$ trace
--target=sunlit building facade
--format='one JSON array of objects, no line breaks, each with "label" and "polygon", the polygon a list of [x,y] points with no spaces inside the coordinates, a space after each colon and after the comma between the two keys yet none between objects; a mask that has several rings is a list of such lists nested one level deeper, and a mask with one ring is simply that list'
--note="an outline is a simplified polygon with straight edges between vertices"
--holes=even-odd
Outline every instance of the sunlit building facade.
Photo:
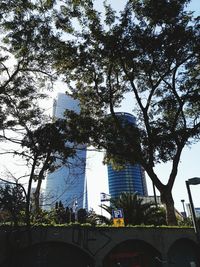
[{"label": "sunlit building facade", "polygon": [[[111,165],[108,165],[107,170],[108,168],[108,175],[109,193],[112,198],[114,198],[119,197],[122,192],[126,192],[131,193],[137,192],[140,196],[147,196],[147,188],[144,169],[143,169],[141,165],[137,164],[133,165],[129,163],[128,162],[122,170],[114,170]],[[127,122],[132,124],[136,124],[136,119],[132,114],[121,112],[117,112],[116,115],[121,117],[122,118]]]},{"label": "sunlit building facade", "polygon": [[[86,146],[80,146],[76,152],[76,157],[67,159],[67,162],[52,173],[48,173],[46,184],[46,190],[45,194],[46,202],[47,207],[51,207],[55,205],[56,202],[61,201],[65,207],[74,208],[78,209],[83,208],[87,209],[88,207],[87,190],[85,170],[86,162]],[[57,98],[54,102],[53,113],[54,118],[63,118],[64,112],[67,109],[72,110],[78,113],[80,109],[78,101],[63,93],[59,93]]]}]

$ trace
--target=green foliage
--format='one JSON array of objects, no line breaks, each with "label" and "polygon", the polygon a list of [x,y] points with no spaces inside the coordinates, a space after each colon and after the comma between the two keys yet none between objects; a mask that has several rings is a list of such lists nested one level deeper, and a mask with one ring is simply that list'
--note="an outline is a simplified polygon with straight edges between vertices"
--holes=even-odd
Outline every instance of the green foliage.
[{"label": "green foliage", "polygon": [[77,212],[77,218],[75,218],[75,214],[72,209],[68,207],[64,207],[61,201],[57,202],[56,201],[55,207],[49,211],[41,210],[41,209],[36,213],[32,212],[31,223],[36,224],[41,224],[60,225],[65,225],[69,224],[70,225],[75,223],[80,224],[86,224],[86,223],[90,224],[88,218],[88,214],[85,209],[79,209]]},{"label": "green foliage", "polygon": [[[0,52],[0,75],[1,79],[0,86],[0,128],[4,134],[0,133],[0,139],[5,140],[11,140],[10,133],[7,137],[7,131],[15,133],[22,133],[22,128],[33,128],[41,122],[42,116],[41,110],[38,106],[38,100],[45,98],[44,89],[52,87],[52,83],[54,79],[50,62],[52,61],[51,53],[48,52],[53,41],[49,42],[47,40],[52,38],[51,22],[52,8],[55,1],[7,1],[2,0],[0,4],[0,20],[1,34],[0,38],[1,43]],[[17,141],[13,137],[12,142]]]},{"label": "green foliage", "polygon": [[89,210],[87,213],[86,220],[86,224],[88,224],[92,226],[98,226],[96,225],[102,224],[101,216],[97,214],[96,213],[93,209]]},{"label": "green foliage", "polygon": [[[0,23],[1,31],[0,42],[1,42],[0,53],[0,140],[9,143],[8,147],[10,151],[5,151],[5,153],[12,153],[19,156],[25,160],[25,164],[29,169],[30,174],[27,193],[26,212],[28,214],[30,210],[30,203],[31,181],[38,175],[38,181],[42,180],[44,176],[44,172],[48,169],[50,160],[47,151],[41,143],[47,140],[47,132],[49,137],[53,131],[47,131],[47,125],[42,128],[41,124],[48,121],[42,108],[38,105],[39,100],[43,100],[46,96],[44,93],[46,89],[52,87],[52,83],[54,79],[50,62],[52,58],[48,52],[50,47],[47,40],[52,38],[50,22],[52,17],[47,15],[48,12],[52,14],[52,8],[56,1],[6,1],[2,0],[0,3]],[[41,182],[39,182],[37,189],[37,194],[36,198],[39,199],[39,193]],[[49,160],[47,165],[46,158]],[[39,167],[42,169],[38,172]],[[49,54],[49,57],[45,57]]]},{"label": "green foliage", "polygon": [[[72,113],[67,121],[73,130],[69,135],[70,140],[94,145],[97,149],[107,149],[106,162],[112,162],[116,165],[126,162],[141,164],[144,168],[161,194],[162,201],[166,204],[168,223],[175,224],[176,220],[171,193],[177,173],[182,151],[185,146],[199,139],[200,127],[199,61],[200,55],[199,18],[194,18],[191,12],[184,11],[189,0],[171,1],[135,0],[126,2],[122,11],[117,17],[112,7],[105,2],[105,9],[104,16],[94,8],[94,0],[74,0],[64,1],[61,5],[57,5],[56,1],[9,1],[2,0],[0,4],[0,25],[2,29],[2,44],[0,54],[0,73],[1,77],[0,106],[0,128],[16,130],[16,126],[37,125],[39,120],[36,115],[38,110],[33,104],[38,96],[38,88],[43,87],[55,79],[53,72],[62,76],[73,96],[80,100],[81,111],[79,120]],[[120,106],[127,91],[134,101],[134,114],[137,118],[137,128],[123,127],[115,114],[115,108]],[[162,181],[162,177],[157,176],[154,166],[158,163],[172,161],[172,168],[169,174],[169,180],[165,185]],[[12,58],[15,62],[12,68],[7,64]],[[107,113],[111,113],[112,121],[108,118]],[[1,134],[0,138],[5,139],[5,135]]]},{"label": "green foliage", "polygon": [[161,225],[166,224],[165,215],[166,217],[165,211],[164,209],[155,207],[155,204],[151,203],[143,203],[143,200],[137,194],[136,192],[135,194],[127,193],[123,192],[118,198],[111,198],[110,201],[111,206],[103,205],[102,204],[102,208],[112,215],[112,210],[121,208],[123,209],[125,226],[126,225],[142,225],[140,224],[149,225]]},{"label": "green foliage", "polygon": [[178,220],[178,224],[179,226],[192,227],[193,226],[193,222],[192,222],[191,218],[188,217],[181,220]]},{"label": "green foliage", "polygon": [[72,209],[67,207],[65,209],[61,201],[57,202],[56,201],[55,207],[48,211],[40,209],[39,212],[35,213],[36,212],[31,212],[31,224],[36,225],[42,225],[46,226],[50,225],[55,226],[76,226],[74,225],[83,226],[96,226],[100,224],[102,224],[101,217],[101,216],[96,214],[93,210],[88,211],[88,213],[85,209],[81,209],[77,210],[77,216],[75,216],[75,214]]},{"label": "green foliage", "polygon": [[25,198],[24,193],[22,189],[17,183],[14,187],[14,185],[5,184],[0,186],[0,204],[1,220],[4,222],[11,222],[16,226],[21,223],[25,221]]},{"label": "green foliage", "polygon": [[[101,15],[91,6],[82,6],[82,20],[84,27],[78,29],[73,35],[74,40],[66,40],[65,47],[70,53],[65,53],[66,56],[55,58],[59,71],[63,74],[74,97],[80,100],[82,110],[80,115],[80,119],[76,120],[77,124],[86,120],[86,130],[79,130],[84,140],[98,148],[102,148],[107,150],[106,162],[119,163],[123,162],[138,163],[142,165],[161,194],[161,199],[166,204],[168,224],[177,224],[173,206],[172,189],[177,173],[182,151],[184,147],[199,138],[200,127],[199,61],[200,56],[199,51],[199,18],[193,18],[191,13],[184,11],[188,0],[180,1],[152,1],[136,0],[127,2],[118,19],[111,8],[106,5],[105,16],[106,25],[101,22]],[[115,114],[115,108],[119,106],[126,92],[134,99],[134,112],[137,118],[137,128],[127,131],[120,125],[120,121]],[[172,168],[169,174],[169,181],[163,185],[162,177],[158,177],[153,167],[158,163],[172,161]],[[108,127],[108,111],[113,120]],[[55,51],[55,56],[60,50]],[[90,119],[91,125],[87,125]],[[85,135],[86,131],[90,135]]]},{"label": "green foliage", "polygon": [[31,224],[35,225],[39,225],[43,224],[48,225],[54,225],[55,223],[54,217],[55,219],[55,217],[53,212],[51,210],[50,212],[40,209],[39,212],[38,211],[36,215],[33,211],[31,214]]},{"label": "green foliage", "polygon": [[34,212],[39,214],[40,198],[40,191],[42,182],[46,175],[47,171],[51,172],[58,168],[62,165],[66,164],[69,157],[75,156],[75,148],[66,144],[68,139],[67,134],[65,123],[65,121],[61,120],[57,120],[57,121],[49,123],[43,121],[33,129],[27,129],[26,133],[25,133],[23,138],[20,142],[21,148],[22,150],[16,153],[21,156],[27,160],[27,164],[30,169],[29,183],[27,193],[27,209],[30,210],[30,206],[31,188],[33,181],[37,183],[35,191],[33,193],[33,206]]},{"label": "green foliage", "polygon": [[[25,152],[27,149],[27,152],[38,160],[38,166],[40,161],[45,162],[45,170],[53,170],[61,164],[66,163],[66,158],[74,156],[75,152],[74,148],[66,145],[66,141],[68,140],[66,130],[64,133],[65,125],[65,121],[60,119],[52,123],[44,123],[32,131],[28,131],[21,143],[21,144]],[[59,158],[60,164],[54,162]]]},{"label": "green foliage", "polygon": [[79,209],[77,212],[77,221],[81,224],[85,224],[87,221],[87,211],[84,209]]}]

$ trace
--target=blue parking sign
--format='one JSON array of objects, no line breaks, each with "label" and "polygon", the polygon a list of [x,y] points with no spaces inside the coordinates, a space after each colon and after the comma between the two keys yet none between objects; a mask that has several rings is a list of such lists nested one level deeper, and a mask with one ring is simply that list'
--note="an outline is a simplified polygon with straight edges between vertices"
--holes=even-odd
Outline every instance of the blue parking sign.
[{"label": "blue parking sign", "polygon": [[123,213],[123,209],[115,209],[117,210],[112,210],[112,215],[113,219],[120,219],[124,218]]}]

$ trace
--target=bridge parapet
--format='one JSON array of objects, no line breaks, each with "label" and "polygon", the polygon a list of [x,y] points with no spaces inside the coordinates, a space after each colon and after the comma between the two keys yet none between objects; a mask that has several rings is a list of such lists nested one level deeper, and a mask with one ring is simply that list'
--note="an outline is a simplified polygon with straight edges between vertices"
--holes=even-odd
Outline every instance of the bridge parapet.
[{"label": "bridge parapet", "polygon": [[[164,228],[142,227],[125,227],[121,228],[109,227],[89,227],[75,226],[69,227],[39,226],[37,227],[33,227],[28,231],[24,226],[14,230],[10,227],[0,227],[0,264],[8,257],[10,248],[19,250],[23,250],[29,247],[45,243],[57,243],[70,245],[83,251],[95,260],[95,266],[102,266],[103,259],[118,246],[123,243],[130,241],[135,242],[133,243],[142,242],[159,253],[163,259],[167,258],[168,253],[173,245],[180,240],[187,240],[197,245],[197,240],[193,228]],[[172,266],[166,264],[162,266]]]}]

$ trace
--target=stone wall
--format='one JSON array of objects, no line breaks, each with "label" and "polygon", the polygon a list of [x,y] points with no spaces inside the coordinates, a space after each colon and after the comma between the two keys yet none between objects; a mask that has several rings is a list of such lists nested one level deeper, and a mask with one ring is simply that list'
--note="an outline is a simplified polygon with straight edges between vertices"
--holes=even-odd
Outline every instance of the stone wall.
[{"label": "stone wall", "polygon": [[[21,267],[26,266],[33,267],[53,267],[54,257],[58,264],[54,267],[61,267],[65,266],[80,267],[84,266],[107,267],[119,266],[117,262],[124,261],[123,257],[132,257],[128,255],[135,255],[140,258],[140,266],[149,267],[161,266],[170,267],[191,267],[189,266],[199,267],[199,249],[196,236],[193,229],[189,228],[168,228],[126,227],[122,228],[106,227],[98,227],[96,228],[75,226],[77,227],[32,227],[28,232],[26,228],[20,227],[16,230],[9,227],[0,227],[0,266],[5,267],[18,267],[17,264]],[[10,259],[11,255],[14,259],[11,266]],[[25,263],[31,259],[32,265]],[[79,261],[74,255],[80,255]],[[68,260],[68,264],[64,263]]]}]

